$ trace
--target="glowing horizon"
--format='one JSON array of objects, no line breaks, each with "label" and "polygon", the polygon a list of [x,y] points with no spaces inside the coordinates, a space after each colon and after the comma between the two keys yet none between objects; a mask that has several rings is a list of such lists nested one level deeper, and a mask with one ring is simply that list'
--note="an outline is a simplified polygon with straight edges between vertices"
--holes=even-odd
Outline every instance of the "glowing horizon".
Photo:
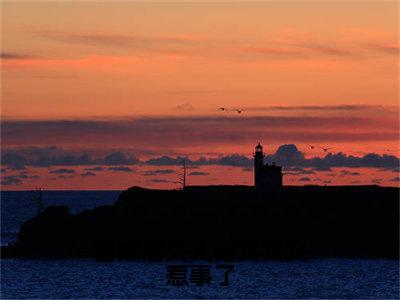
[{"label": "glowing horizon", "polygon": [[[1,110],[2,124],[2,155],[20,155],[19,159],[30,161],[26,148],[41,154],[43,159],[88,152],[93,157],[119,152],[144,160],[162,156],[173,157],[187,155],[195,159],[203,156],[207,159],[235,154],[249,156],[258,141],[264,142],[271,156],[282,145],[293,144],[308,158],[342,154],[359,158],[369,154],[378,155],[380,160],[399,158],[398,64],[399,60],[398,25],[398,4],[389,2],[363,3],[244,3],[56,2],[2,2],[2,45],[1,54],[2,90]],[[84,177],[85,165],[71,166],[70,178],[58,178],[51,170],[64,167],[59,165],[37,167],[27,164],[25,170],[17,170],[3,158],[2,169],[3,189],[28,189],[37,186],[48,186],[55,189],[76,188],[82,189],[127,187],[136,183],[147,186],[172,187],[174,172],[158,173],[159,182],[152,181],[144,174],[151,166],[144,166],[135,171],[97,172]],[[366,166],[356,167],[336,167],[329,171],[314,170],[308,180],[303,176],[288,174],[285,184],[345,184],[367,184],[398,185],[398,172]],[[193,180],[197,184],[208,184],[213,182],[252,184],[252,174],[240,167],[217,165],[203,166]],[[321,147],[333,147],[329,154],[321,150],[312,151],[306,144],[317,144]],[[229,108],[230,112],[218,111],[219,106]],[[59,150],[46,153],[53,147]]]}]

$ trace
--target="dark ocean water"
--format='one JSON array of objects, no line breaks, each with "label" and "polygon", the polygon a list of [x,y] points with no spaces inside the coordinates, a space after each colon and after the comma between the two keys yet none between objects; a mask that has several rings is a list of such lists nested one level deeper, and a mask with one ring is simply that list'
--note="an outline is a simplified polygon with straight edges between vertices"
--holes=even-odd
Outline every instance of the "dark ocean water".
[{"label": "dark ocean water", "polygon": [[[305,262],[298,261],[286,262],[243,262],[234,264],[234,272],[229,274],[229,284],[226,288],[219,285],[223,280],[223,270],[216,269],[215,263],[211,264],[211,281],[209,285],[197,286],[190,283],[182,288],[167,285],[166,270],[167,263],[146,263],[124,262],[98,263],[93,260],[44,260],[4,259],[1,263],[1,299],[14,298],[183,298],[337,298],[399,299],[399,262],[394,260],[340,259],[315,259]],[[27,192],[1,192],[1,240],[2,244],[15,240],[20,224],[35,214],[35,209],[31,202],[31,194]],[[53,191],[43,193],[44,206],[53,205],[67,205],[72,213],[102,205],[113,204],[120,192],[116,191]],[[195,262],[200,265],[208,262]]]}]

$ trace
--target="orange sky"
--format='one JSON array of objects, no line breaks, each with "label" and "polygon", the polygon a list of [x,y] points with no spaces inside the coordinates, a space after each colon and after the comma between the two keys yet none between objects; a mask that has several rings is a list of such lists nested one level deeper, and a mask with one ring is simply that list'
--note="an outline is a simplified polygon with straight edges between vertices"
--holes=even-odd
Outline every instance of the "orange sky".
[{"label": "orange sky", "polygon": [[[237,153],[249,156],[258,140],[268,145],[270,155],[282,144],[294,144],[308,156],[322,156],[327,153],[310,151],[307,144],[314,143],[333,146],[332,151],[361,156],[371,152],[398,156],[398,4],[394,2],[356,3],[289,2],[243,3],[202,3],[96,2],[2,2],[1,79],[1,113],[3,122],[2,149],[55,146],[73,151],[90,151],[97,153],[119,150],[141,157],[156,155],[221,155]],[[75,188],[98,188],[108,180],[115,182],[110,188],[121,187],[121,178],[114,174],[94,176]],[[64,188],[72,186],[65,180],[53,180],[43,173],[33,184],[25,180],[20,184],[6,188],[30,188],[32,184]],[[234,171],[227,182],[251,182],[248,172],[238,173]],[[216,109],[221,106],[245,111],[240,115],[232,111],[222,115]],[[367,169],[359,182],[368,183],[375,179]],[[1,176],[13,176],[13,171],[7,171]],[[388,173],[385,178],[390,179],[398,174]],[[347,183],[339,178],[332,183]],[[393,180],[382,184],[393,185]],[[142,185],[152,185],[144,180]],[[222,182],[221,176],[214,175]]]}]

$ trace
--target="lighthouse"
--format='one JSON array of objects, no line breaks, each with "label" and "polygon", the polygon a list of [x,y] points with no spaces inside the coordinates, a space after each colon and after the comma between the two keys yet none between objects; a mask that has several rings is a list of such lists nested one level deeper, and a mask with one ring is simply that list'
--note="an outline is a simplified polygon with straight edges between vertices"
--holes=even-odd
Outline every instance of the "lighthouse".
[{"label": "lighthouse", "polygon": [[257,143],[259,144],[255,147],[254,160],[254,179],[255,189],[258,191],[279,191],[282,187],[282,180],[283,176],[282,171],[282,167],[274,164],[276,163],[268,164],[264,164],[264,157],[265,157],[261,143]]}]

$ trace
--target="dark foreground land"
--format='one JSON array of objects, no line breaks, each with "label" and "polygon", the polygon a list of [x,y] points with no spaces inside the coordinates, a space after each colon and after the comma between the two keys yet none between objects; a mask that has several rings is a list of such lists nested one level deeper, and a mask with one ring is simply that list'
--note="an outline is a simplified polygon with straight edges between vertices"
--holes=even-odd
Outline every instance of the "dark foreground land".
[{"label": "dark foreground land", "polygon": [[22,225],[16,243],[2,248],[1,257],[57,258],[95,258],[99,260],[125,259],[130,260],[197,259],[217,259],[230,260],[253,259],[257,260],[278,259],[287,260],[314,257],[354,257],[399,259],[399,189],[374,186],[308,187],[284,187],[282,191],[275,193],[260,193],[247,186],[208,186],[204,187],[187,187],[184,191],[166,190],[153,190],[134,187],[123,192],[113,206],[102,206],[73,215],[63,206],[50,207]]}]

